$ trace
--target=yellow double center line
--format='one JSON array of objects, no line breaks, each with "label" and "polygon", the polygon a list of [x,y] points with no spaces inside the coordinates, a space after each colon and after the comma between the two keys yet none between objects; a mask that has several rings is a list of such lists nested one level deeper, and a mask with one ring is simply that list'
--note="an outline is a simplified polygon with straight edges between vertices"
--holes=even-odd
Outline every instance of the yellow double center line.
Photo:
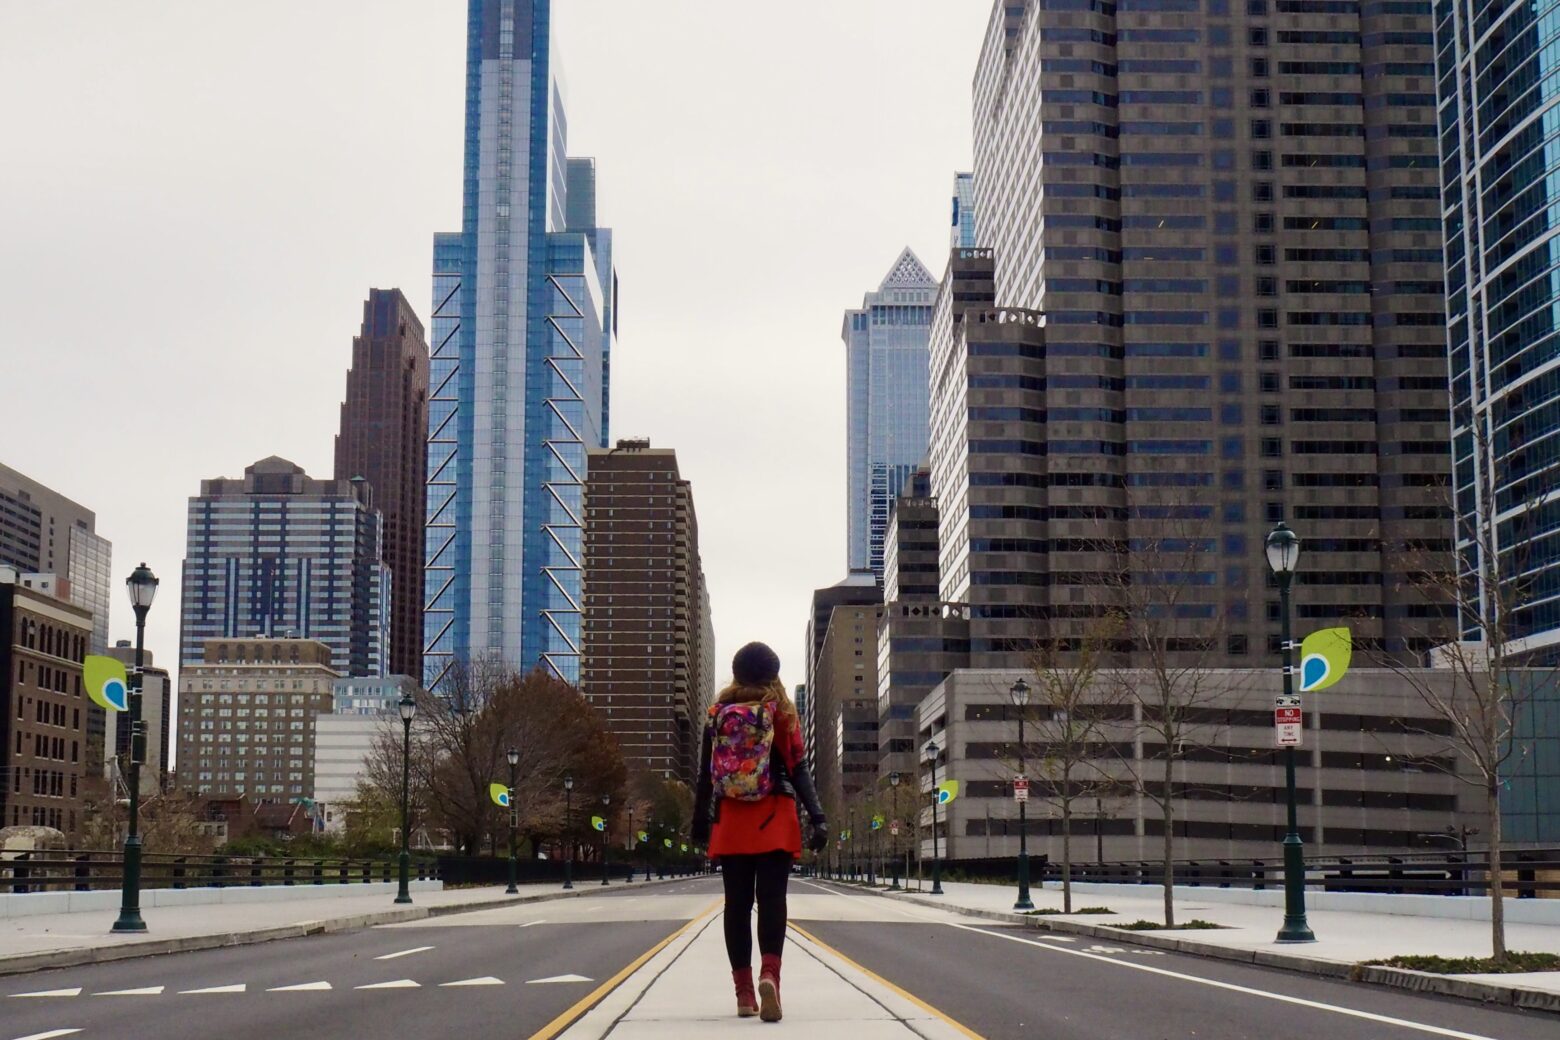
[{"label": "yellow double center line", "polygon": [[696,926],[700,924],[721,907],[722,901],[717,899],[681,927],[648,949],[582,999],[577,1002],[531,1036],[528,1040],[551,1040],[596,1005],[652,958]]}]

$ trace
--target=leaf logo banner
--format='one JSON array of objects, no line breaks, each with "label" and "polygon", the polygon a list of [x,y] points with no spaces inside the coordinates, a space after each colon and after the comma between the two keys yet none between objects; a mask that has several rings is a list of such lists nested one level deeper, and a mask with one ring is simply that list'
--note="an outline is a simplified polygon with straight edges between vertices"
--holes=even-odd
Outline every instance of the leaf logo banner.
[{"label": "leaf logo banner", "polygon": [[1315,692],[1332,686],[1342,679],[1350,664],[1352,655],[1352,641],[1347,627],[1335,627],[1316,631],[1305,637],[1301,645],[1300,692]]},{"label": "leaf logo banner", "polygon": [[511,791],[507,786],[497,783],[491,783],[489,788],[490,798],[497,805],[504,808],[508,808],[511,804]]},{"label": "leaf logo banner", "polygon": [[128,711],[128,683],[126,669],[123,663],[112,657],[91,654],[83,659],[83,682],[92,701],[99,706],[112,711]]}]

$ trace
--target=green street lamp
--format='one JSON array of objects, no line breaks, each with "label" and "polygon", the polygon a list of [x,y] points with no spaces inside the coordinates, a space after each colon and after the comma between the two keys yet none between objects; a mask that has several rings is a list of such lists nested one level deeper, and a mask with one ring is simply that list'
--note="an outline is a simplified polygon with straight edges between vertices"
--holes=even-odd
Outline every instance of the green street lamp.
[{"label": "green street lamp", "polygon": [[[894,840],[891,844],[892,852],[891,856],[893,863],[891,871],[892,882],[890,889],[896,891],[900,890],[899,877],[898,843],[896,835]],[[889,780],[892,792],[892,801],[894,817],[894,821],[898,818],[897,792],[902,780],[901,772],[893,771],[890,775]],[[893,833],[892,828],[898,826],[896,822],[891,822],[891,834]]]},{"label": "green street lamp", "polygon": [[[1315,942],[1315,937],[1307,922],[1305,903],[1305,867],[1297,814],[1295,749],[1292,745],[1285,748],[1288,829],[1283,842],[1285,885],[1285,916],[1276,941],[1282,943]],[[1290,613],[1290,591],[1300,552],[1300,538],[1281,521],[1268,536],[1265,543],[1267,560],[1278,581],[1280,593],[1281,641],[1283,660],[1283,691],[1286,703],[1293,703],[1293,647]]]},{"label": "green street lamp", "polygon": [[575,851],[575,840],[572,828],[572,793],[574,782],[572,775],[564,775],[563,784],[566,794],[566,806],[565,829],[568,845],[564,863],[564,878],[563,889],[571,891],[574,887],[572,880],[572,868]]},{"label": "green street lamp", "polygon": [[934,851],[933,870],[933,884],[930,895],[944,895],[941,884],[942,866],[940,855],[938,824],[938,804],[937,763],[942,750],[935,740],[929,740],[922,749],[923,761],[931,767],[931,785]]},{"label": "green street lamp", "polygon": [[516,771],[520,755],[519,749],[511,746],[507,751],[506,756],[509,769],[509,837],[508,882],[505,894],[519,894],[516,882],[517,866],[516,837],[517,810],[515,803]]},{"label": "green street lamp", "polygon": [[142,840],[139,832],[140,770],[146,755],[146,733],[143,719],[144,637],[146,617],[153,602],[159,581],[143,561],[125,581],[136,620],[136,640],[133,673],[130,678],[129,703],[130,712],[129,815],[127,834],[123,848],[122,901],[120,914],[112,926],[112,932],[142,933],[147,930],[139,906],[142,854]]},{"label": "green street lamp", "polygon": [[601,886],[609,886],[610,862],[610,806],[611,798],[610,794],[604,794],[601,799],[603,807],[603,816],[602,839],[601,843],[603,868]]},{"label": "green street lamp", "polygon": [[[1018,896],[1013,908],[1017,911],[1034,910],[1030,889],[1030,865],[1027,847],[1027,831],[1026,798],[1018,798],[1020,833],[1020,849],[1018,859]],[[1019,778],[1027,784],[1027,749],[1025,724],[1031,691],[1026,681],[1021,676],[1010,689],[1011,699],[1018,712]]]},{"label": "green street lamp", "polygon": [[399,855],[399,882],[398,893],[394,901],[397,904],[410,904],[412,900],[409,891],[409,871],[410,867],[409,844],[409,755],[411,726],[417,710],[415,700],[408,692],[399,700],[398,709],[403,725],[403,757],[401,807],[401,847]]},{"label": "green street lamp", "polygon": [[849,880],[853,882],[858,881],[858,861],[856,841],[855,810],[853,806],[849,811],[849,826],[847,832],[850,845],[850,854],[848,862],[848,868]]}]

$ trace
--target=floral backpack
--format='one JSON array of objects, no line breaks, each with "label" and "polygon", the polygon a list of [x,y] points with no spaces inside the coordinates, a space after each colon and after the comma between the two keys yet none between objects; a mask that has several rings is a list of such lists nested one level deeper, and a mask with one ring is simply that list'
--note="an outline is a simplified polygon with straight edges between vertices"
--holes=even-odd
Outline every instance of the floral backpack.
[{"label": "floral backpack", "polygon": [[745,801],[760,801],[776,791],[771,762],[775,733],[774,705],[733,703],[719,706],[711,710],[713,735],[711,758],[711,773],[714,796]]}]

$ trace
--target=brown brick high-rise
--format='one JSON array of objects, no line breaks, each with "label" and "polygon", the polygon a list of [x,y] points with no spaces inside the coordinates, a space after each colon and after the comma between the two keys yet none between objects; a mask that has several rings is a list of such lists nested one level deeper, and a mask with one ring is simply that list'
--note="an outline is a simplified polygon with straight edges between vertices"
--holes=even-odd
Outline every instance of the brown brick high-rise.
[{"label": "brown brick high-rise", "polygon": [[698,545],[698,531],[690,484],[681,478],[674,450],[651,448],[646,440],[623,440],[614,449],[590,451],[585,488],[585,513],[581,690],[618,740],[630,770],[692,782],[701,718],[712,698],[716,679],[710,605]]},{"label": "brown brick high-rise", "polygon": [[423,536],[428,425],[429,357],[423,326],[400,290],[371,289],[365,304],[362,329],[353,342],[353,356],[335,449],[335,475],[338,480],[363,477],[373,488],[373,501],[384,517],[383,554],[392,576],[389,673],[421,677],[423,578]]}]

